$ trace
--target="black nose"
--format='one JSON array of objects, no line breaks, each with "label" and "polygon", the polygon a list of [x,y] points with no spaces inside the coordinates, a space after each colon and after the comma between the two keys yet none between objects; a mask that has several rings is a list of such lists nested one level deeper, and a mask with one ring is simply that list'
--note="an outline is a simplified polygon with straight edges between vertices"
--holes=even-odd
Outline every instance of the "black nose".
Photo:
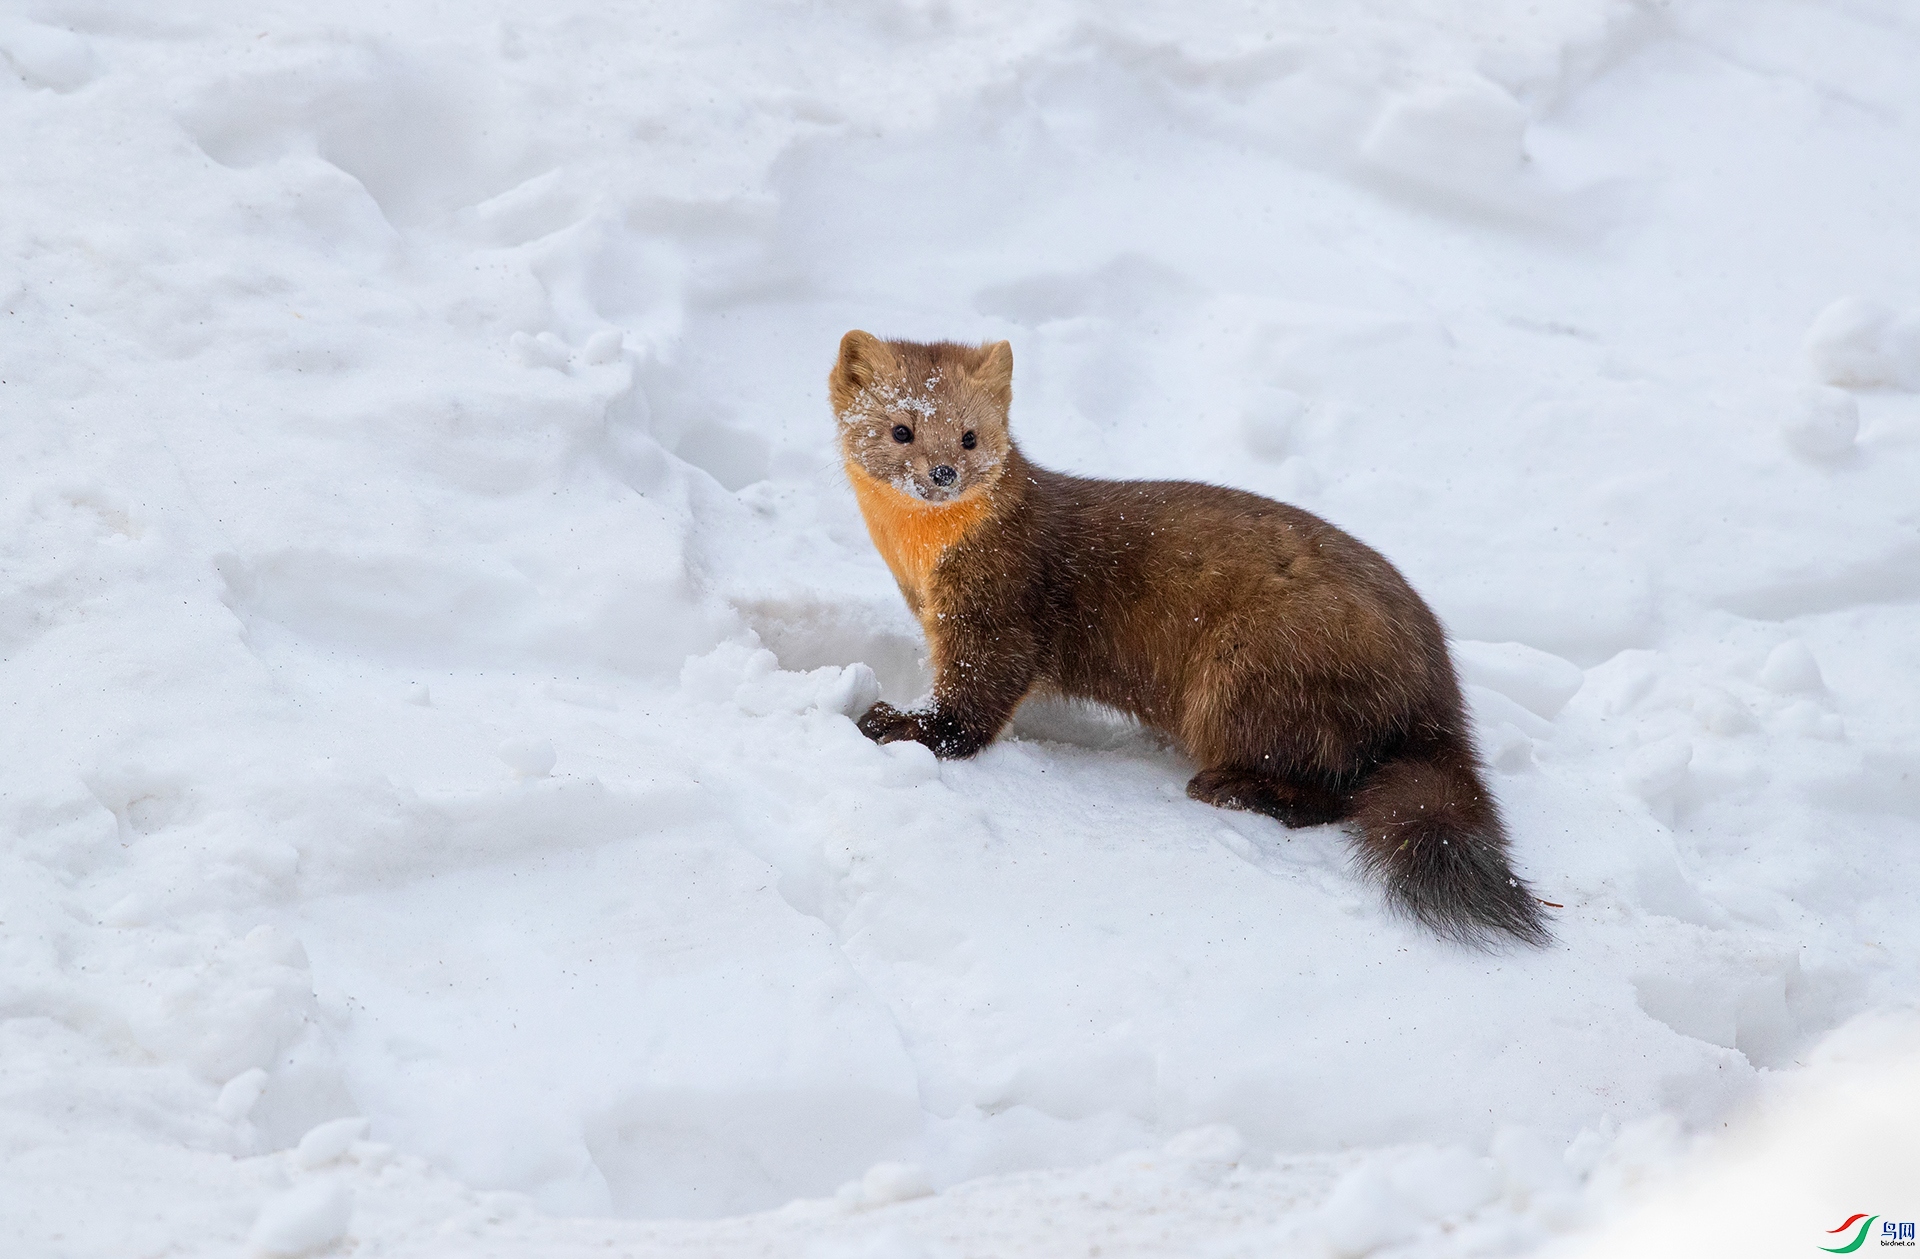
[{"label": "black nose", "polygon": [[956,480],[957,474],[955,469],[948,465],[937,465],[930,470],[930,477],[936,486],[945,487],[950,486]]}]

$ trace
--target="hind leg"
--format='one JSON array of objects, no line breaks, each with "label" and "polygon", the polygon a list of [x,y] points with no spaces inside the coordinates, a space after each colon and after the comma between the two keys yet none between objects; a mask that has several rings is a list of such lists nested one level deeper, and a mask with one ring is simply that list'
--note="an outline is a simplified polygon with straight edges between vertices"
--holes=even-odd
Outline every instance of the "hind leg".
[{"label": "hind leg", "polygon": [[1347,813],[1348,801],[1342,794],[1317,784],[1299,782],[1237,769],[1216,767],[1198,772],[1187,785],[1188,797],[1220,807],[1252,811],[1274,817],[1290,828],[1320,825],[1340,820]]}]

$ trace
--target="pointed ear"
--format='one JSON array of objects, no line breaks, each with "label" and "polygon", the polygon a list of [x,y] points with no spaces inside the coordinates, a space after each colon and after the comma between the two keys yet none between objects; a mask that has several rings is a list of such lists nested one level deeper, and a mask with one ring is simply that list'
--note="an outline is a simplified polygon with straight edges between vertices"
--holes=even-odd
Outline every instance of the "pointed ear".
[{"label": "pointed ear", "polygon": [[842,338],[836,363],[829,376],[830,400],[836,415],[844,413],[860,391],[892,371],[895,365],[892,354],[886,343],[864,331],[856,329],[848,332]]},{"label": "pointed ear", "polygon": [[1010,342],[1003,340],[983,347],[982,363],[973,372],[974,381],[1002,408],[1010,407],[1013,358]]}]

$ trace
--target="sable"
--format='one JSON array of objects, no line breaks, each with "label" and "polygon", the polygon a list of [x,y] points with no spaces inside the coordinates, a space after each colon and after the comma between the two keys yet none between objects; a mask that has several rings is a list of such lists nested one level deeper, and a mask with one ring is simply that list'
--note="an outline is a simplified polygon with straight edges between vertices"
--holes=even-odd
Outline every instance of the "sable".
[{"label": "sable", "polygon": [[1350,821],[1362,866],[1382,879],[1394,903],[1441,934],[1481,944],[1501,933],[1535,945],[1550,939],[1536,898],[1510,868],[1501,813],[1484,783],[1443,632],[1432,611],[1382,555],[1311,513],[1251,493],[1191,482],[1090,480],[1051,472],[1026,461],[1010,437],[1011,346],[886,342],[858,330],[846,333],[828,383],[848,475],[874,542],[926,632],[936,681],[930,706],[910,712],[877,702],[858,724],[875,741],[918,740],[943,757],[970,757],[999,734],[1022,699],[1039,688],[1107,704],[1167,733],[1201,767],[1187,786],[1195,800],[1269,814],[1291,827]]}]

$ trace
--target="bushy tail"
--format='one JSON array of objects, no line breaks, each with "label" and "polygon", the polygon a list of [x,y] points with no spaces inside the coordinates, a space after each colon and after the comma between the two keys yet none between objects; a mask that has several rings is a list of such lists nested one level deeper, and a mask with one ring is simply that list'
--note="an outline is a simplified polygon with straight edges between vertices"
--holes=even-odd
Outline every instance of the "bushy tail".
[{"label": "bushy tail", "polygon": [[1484,787],[1472,750],[1448,740],[1384,763],[1355,790],[1350,817],[1359,836],[1361,864],[1384,881],[1391,899],[1418,920],[1441,934],[1470,944],[1489,945],[1505,933],[1527,944],[1544,945],[1551,939],[1537,899],[1508,865],[1506,833],[1495,801]]}]

